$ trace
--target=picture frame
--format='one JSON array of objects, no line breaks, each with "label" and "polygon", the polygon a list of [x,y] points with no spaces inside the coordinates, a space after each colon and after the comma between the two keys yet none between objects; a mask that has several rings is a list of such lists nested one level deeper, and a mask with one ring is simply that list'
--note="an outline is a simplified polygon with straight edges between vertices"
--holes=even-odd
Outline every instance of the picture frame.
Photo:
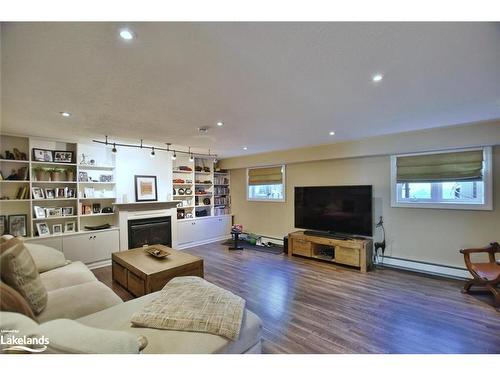
[{"label": "picture frame", "polygon": [[44,149],[33,148],[33,161],[48,162],[53,162],[53,151]]},{"label": "picture frame", "polygon": [[64,233],[76,232],[76,222],[74,221],[70,221],[72,222],[66,222],[64,225]]},{"label": "picture frame", "polygon": [[63,228],[62,224],[54,224],[52,227],[52,233],[53,235],[62,234],[63,232]]},{"label": "picture frame", "polygon": [[7,224],[7,217],[4,215],[0,215],[0,235],[2,235],[6,234]]},{"label": "picture frame", "polygon": [[92,214],[92,206],[89,204],[85,204],[83,205],[82,206],[82,210],[81,214],[84,215],[88,215]]},{"label": "picture frame", "polygon": [[32,193],[33,199],[45,199],[45,195],[44,191],[41,187],[37,187],[33,186],[32,189]]},{"label": "picture frame", "polygon": [[80,171],[78,175],[78,181],[81,182],[87,182],[89,181],[88,172]]},{"label": "picture frame", "polygon": [[9,215],[8,218],[8,222],[9,234],[10,234],[15,237],[20,236],[27,236],[27,215],[25,214],[16,214],[14,215]]},{"label": "picture frame", "polygon": [[53,151],[53,160],[54,162],[63,163],[73,163],[74,157],[74,152],[72,151]]},{"label": "picture frame", "polygon": [[39,206],[33,206],[35,218],[45,218],[46,216],[46,212],[44,208]]},{"label": "picture frame", "polygon": [[113,175],[111,174],[104,174],[99,176],[99,181],[102,182],[112,182],[113,180]]},{"label": "picture frame", "polygon": [[65,198],[65,192],[66,188],[58,188],[54,189],[56,190],[56,198]]},{"label": "picture frame", "polygon": [[158,200],[157,191],[157,176],[138,175],[134,175],[135,183],[135,196],[136,202],[156,201]]},{"label": "picture frame", "polygon": [[41,223],[36,223],[36,226],[38,234],[39,237],[50,236],[50,230],[48,224],[45,222],[39,222]]},{"label": "picture frame", "polygon": [[62,216],[62,208],[60,207],[52,207],[48,208],[45,208],[46,216],[47,218],[56,217]]},{"label": "picture frame", "polygon": [[75,189],[73,188],[65,188],[65,197],[68,198],[76,198],[75,193]]},{"label": "picture frame", "polygon": [[62,216],[72,216],[74,215],[74,211],[73,207],[62,207]]},{"label": "picture frame", "polygon": [[92,212],[93,214],[97,214],[101,213],[101,204],[99,203],[93,203],[92,206]]},{"label": "picture frame", "polygon": [[55,199],[56,197],[56,193],[55,189],[51,188],[46,188],[45,191],[45,199]]}]

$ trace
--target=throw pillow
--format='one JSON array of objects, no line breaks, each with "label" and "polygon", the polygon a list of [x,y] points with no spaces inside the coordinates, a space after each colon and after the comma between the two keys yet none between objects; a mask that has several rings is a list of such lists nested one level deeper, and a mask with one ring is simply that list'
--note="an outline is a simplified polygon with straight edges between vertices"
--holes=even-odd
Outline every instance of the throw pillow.
[{"label": "throw pillow", "polygon": [[39,273],[41,273],[60,267],[67,265],[70,262],[65,259],[64,254],[60,251],[56,249],[43,245],[30,243],[25,243],[25,245],[33,259]]},{"label": "throw pillow", "polygon": [[4,283],[0,281],[0,311],[5,311],[19,313],[24,315],[32,319],[35,319],[33,312],[31,308],[23,297],[15,290]]},{"label": "throw pillow", "polygon": [[[0,271],[1,279],[7,284],[21,294],[28,303],[35,314],[39,314],[46,306],[47,302],[47,292],[42,282],[32,257],[22,241],[15,238],[0,246],[5,246],[0,256]],[[9,246],[12,241],[13,246]]]}]

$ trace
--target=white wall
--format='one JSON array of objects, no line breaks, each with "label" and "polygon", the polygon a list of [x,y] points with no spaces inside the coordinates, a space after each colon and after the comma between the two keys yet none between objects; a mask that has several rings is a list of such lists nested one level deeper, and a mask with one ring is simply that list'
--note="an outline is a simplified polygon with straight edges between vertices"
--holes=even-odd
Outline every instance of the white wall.
[{"label": "white wall", "polygon": [[157,177],[157,181],[158,201],[162,201],[171,200],[172,186],[172,161],[169,153],[158,151],[153,159],[150,155],[150,150],[118,148],[116,155],[116,176],[117,202],[122,202],[123,195],[126,194],[129,202],[135,202],[135,175],[149,175]]}]

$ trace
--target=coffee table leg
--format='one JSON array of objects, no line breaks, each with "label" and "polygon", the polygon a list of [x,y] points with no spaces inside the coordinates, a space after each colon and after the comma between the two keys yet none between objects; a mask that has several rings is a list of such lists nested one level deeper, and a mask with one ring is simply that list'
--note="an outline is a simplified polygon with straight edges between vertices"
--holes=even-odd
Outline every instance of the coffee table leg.
[{"label": "coffee table leg", "polygon": [[230,250],[243,250],[243,247],[239,247],[238,245],[239,235],[241,233],[232,233],[233,237],[233,246],[228,248]]}]

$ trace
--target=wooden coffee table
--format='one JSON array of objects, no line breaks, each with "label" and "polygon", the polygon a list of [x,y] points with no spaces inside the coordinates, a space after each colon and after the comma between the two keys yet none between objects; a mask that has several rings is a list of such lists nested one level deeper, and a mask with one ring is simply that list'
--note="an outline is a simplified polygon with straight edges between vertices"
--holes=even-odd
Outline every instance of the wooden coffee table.
[{"label": "wooden coffee table", "polygon": [[160,290],[162,289],[167,282],[173,278],[180,276],[204,276],[203,265],[203,259],[186,253],[181,251],[177,251],[163,245],[153,245],[150,247],[160,248],[167,251],[171,254],[165,258],[157,258],[149,254],[142,248],[133,249],[125,251],[112,253],[112,274],[113,280],[117,282],[133,295],[137,297]]}]

